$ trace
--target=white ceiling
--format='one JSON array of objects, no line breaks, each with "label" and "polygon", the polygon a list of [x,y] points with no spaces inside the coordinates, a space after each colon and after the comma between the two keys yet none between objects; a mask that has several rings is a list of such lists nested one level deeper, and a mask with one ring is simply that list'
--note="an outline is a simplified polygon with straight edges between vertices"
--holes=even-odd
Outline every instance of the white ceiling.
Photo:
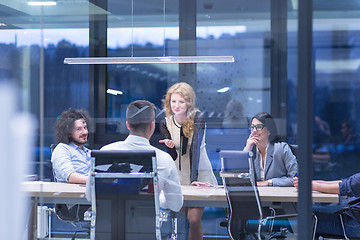
[{"label": "white ceiling", "polygon": [[[27,0],[0,0],[0,29],[14,29],[18,28],[23,29],[56,28],[88,28],[89,16],[93,16],[105,14],[108,16],[110,27],[145,27],[164,26],[164,0],[109,0],[107,11],[85,0],[57,0],[57,5],[44,7],[34,6],[27,6]],[[252,24],[259,24],[259,21],[269,21],[270,17],[270,0],[197,0],[197,26],[226,26]],[[314,0],[314,19],[334,19],[359,18],[360,14],[360,0]],[[179,0],[165,0],[165,26],[178,26]],[[297,0],[286,0],[288,5],[288,18],[294,20],[297,18]],[[133,3],[133,16],[131,13],[131,3]]]}]

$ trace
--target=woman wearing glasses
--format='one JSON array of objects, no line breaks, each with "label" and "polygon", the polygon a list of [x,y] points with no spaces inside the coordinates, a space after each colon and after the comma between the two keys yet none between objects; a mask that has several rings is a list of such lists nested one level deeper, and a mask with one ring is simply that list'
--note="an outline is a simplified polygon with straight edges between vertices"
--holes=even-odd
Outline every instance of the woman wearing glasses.
[{"label": "woman wearing glasses", "polygon": [[252,119],[250,127],[251,133],[247,141],[244,151],[253,151],[253,147],[256,146],[254,150],[254,165],[257,183],[258,186],[293,186],[292,178],[296,175],[298,168],[297,160],[287,143],[283,142],[279,142],[275,122],[271,116],[271,115],[265,112],[262,112],[255,115]]}]

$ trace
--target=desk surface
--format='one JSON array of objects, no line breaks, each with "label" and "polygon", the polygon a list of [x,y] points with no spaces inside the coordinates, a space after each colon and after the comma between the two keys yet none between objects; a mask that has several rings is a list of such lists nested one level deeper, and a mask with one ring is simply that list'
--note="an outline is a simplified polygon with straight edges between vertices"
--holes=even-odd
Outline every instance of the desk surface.
[{"label": "desk surface", "polygon": [[[22,183],[22,189],[24,192],[32,197],[42,197],[49,203],[60,201],[64,203],[66,199],[71,199],[80,203],[88,203],[85,194],[85,185],[54,182],[30,181]],[[226,204],[226,198],[224,188],[221,187],[217,188],[198,188],[194,186],[182,186],[182,190],[184,197],[185,204],[188,202],[204,201],[209,202],[216,202]],[[297,202],[298,191],[293,187],[260,187],[258,188],[261,201],[266,202]],[[313,195],[313,202],[338,202],[338,194],[326,194],[313,191],[312,197]]]},{"label": "desk surface", "polygon": [[[297,202],[298,193],[295,187],[258,187],[258,189],[261,201],[266,202]],[[224,188],[220,188],[216,189],[212,188],[199,188],[192,186],[182,186],[183,196],[184,194],[184,200],[196,200],[219,201],[226,201],[225,193]],[[327,194],[313,191],[312,195],[313,199],[313,202],[338,202],[339,198],[337,194]]]}]

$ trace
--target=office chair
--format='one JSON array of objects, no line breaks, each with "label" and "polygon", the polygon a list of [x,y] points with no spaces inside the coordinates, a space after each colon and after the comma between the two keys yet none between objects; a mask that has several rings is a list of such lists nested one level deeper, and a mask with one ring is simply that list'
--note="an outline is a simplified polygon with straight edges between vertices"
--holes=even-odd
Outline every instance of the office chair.
[{"label": "office chair", "polygon": [[[161,224],[159,200],[159,195],[156,158],[155,151],[115,150],[105,151],[94,150],[91,152],[92,162],[90,180],[92,210],[91,217],[91,230],[90,239],[94,240],[96,235],[96,239],[119,239],[152,238],[161,239],[161,234],[160,230]],[[99,217],[102,212],[97,210],[108,200],[111,200],[111,213],[116,212],[116,216],[111,216],[111,219],[118,219],[111,222],[111,233],[103,232],[98,226],[102,226],[105,220]],[[132,222],[139,224],[138,219],[133,219],[131,214],[137,216],[138,212],[143,217],[149,217],[149,222],[146,223],[152,228],[152,233],[139,233],[144,226],[135,228],[139,232],[132,232],[128,229],[132,227]],[[125,207],[118,209],[119,205],[128,206],[132,202],[141,203],[141,201],[145,201],[146,208],[142,210],[137,210],[138,205],[134,204],[133,207]],[[151,186],[153,184],[153,191],[143,192],[141,191],[145,185]],[[151,216],[145,216],[144,211],[149,211]],[[119,214],[125,214],[122,218]],[[152,225],[155,219],[155,226]],[[144,234],[141,237],[137,234]],[[151,205],[146,205],[150,201]]]},{"label": "office chair", "polygon": [[[83,216],[89,215],[88,211],[90,207],[90,205],[83,205],[77,204],[72,206],[65,204],[55,204],[54,210],[59,220],[63,222],[66,222],[73,225],[73,226],[78,228],[82,228],[83,230],[76,230],[72,238],[72,239],[76,239],[77,233],[81,232],[85,232],[90,235],[90,219],[89,219]],[[52,144],[50,146],[51,152],[51,154],[57,145],[58,144]],[[54,181],[57,182],[54,169],[52,169]]]},{"label": "office chair", "polygon": [[[264,213],[260,200],[253,169],[254,169],[253,162],[251,156],[252,152],[236,151],[220,151],[221,163],[221,170],[220,175],[223,179],[230,214],[229,215],[228,232],[231,239],[235,240],[244,239],[246,235],[253,235],[259,240],[263,239],[264,236],[269,239],[278,238],[286,239],[287,230],[283,228],[279,234],[273,235],[273,230],[274,220],[280,218],[286,219],[297,216],[297,214],[275,215],[275,211],[270,208],[270,213]],[[269,232],[266,236],[262,235],[261,229],[265,226],[269,226]],[[257,226],[255,230],[250,229],[249,225],[254,222],[250,220],[255,220]]]},{"label": "office chair", "polygon": [[[339,214],[341,225],[343,231],[343,235],[332,235],[324,233],[317,233],[316,236],[319,239],[329,238],[334,239],[343,239],[347,240],[352,239],[360,239],[360,236],[354,237],[348,237],[348,236],[346,232],[344,220],[344,215],[346,211],[356,212],[360,213],[360,209],[358,208],[352,207],[346,206],[348,207],[344,207],[335,213]],[[348,205],[351,205],[356,204],[360,202],[360,198],[357,198],[349,202]],[[317,224],[316,224],[315,229],[316,231],[316,228]],[[316,217],[316,212],[315,215]]]},{"label": "office chair", "polygon": [[298,147],[299,149],[298,145],[294,144],[289,144],[289,146],[292,152],[295,156],[296,157],[298,157]]},{"label": "office chair", "polygon": [[167,222],[170,220],[171,222],[171,230],[170,234],[166,237],[162,237],[163,239],[172,240],[177,240],[178,238],[178,232],[177,228],[178,224],[177,217],[177,212],[172,211],[168,209],[164,210],[165,209],[161,209],[160,212],[160,219],[161,225],[162,227],[162,223]]}]

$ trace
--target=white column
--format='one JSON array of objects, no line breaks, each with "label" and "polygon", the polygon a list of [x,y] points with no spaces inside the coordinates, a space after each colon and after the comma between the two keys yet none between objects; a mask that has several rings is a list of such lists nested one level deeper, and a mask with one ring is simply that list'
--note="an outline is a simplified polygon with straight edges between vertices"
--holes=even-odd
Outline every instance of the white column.
[{"label": "white column", "polygon": [[31,161],[33,161],[32,154],[34,147],[33,141],[34,137],[35,121],[29,114],[21,113],[17,112],[17,107],[16,90],[10,84],[0,83],[0,107],[1,111],[0,124],[0,191],[1,192],[0,205],[2,216],[0,222],[0,231],[2,239],[25,239],[23,235],[26,231],[25,227],[26,225],[25,221],[28,216],[30,210],[26,205],[26,198],[21,194],[20,187],[20,183],[24,176]]}]

